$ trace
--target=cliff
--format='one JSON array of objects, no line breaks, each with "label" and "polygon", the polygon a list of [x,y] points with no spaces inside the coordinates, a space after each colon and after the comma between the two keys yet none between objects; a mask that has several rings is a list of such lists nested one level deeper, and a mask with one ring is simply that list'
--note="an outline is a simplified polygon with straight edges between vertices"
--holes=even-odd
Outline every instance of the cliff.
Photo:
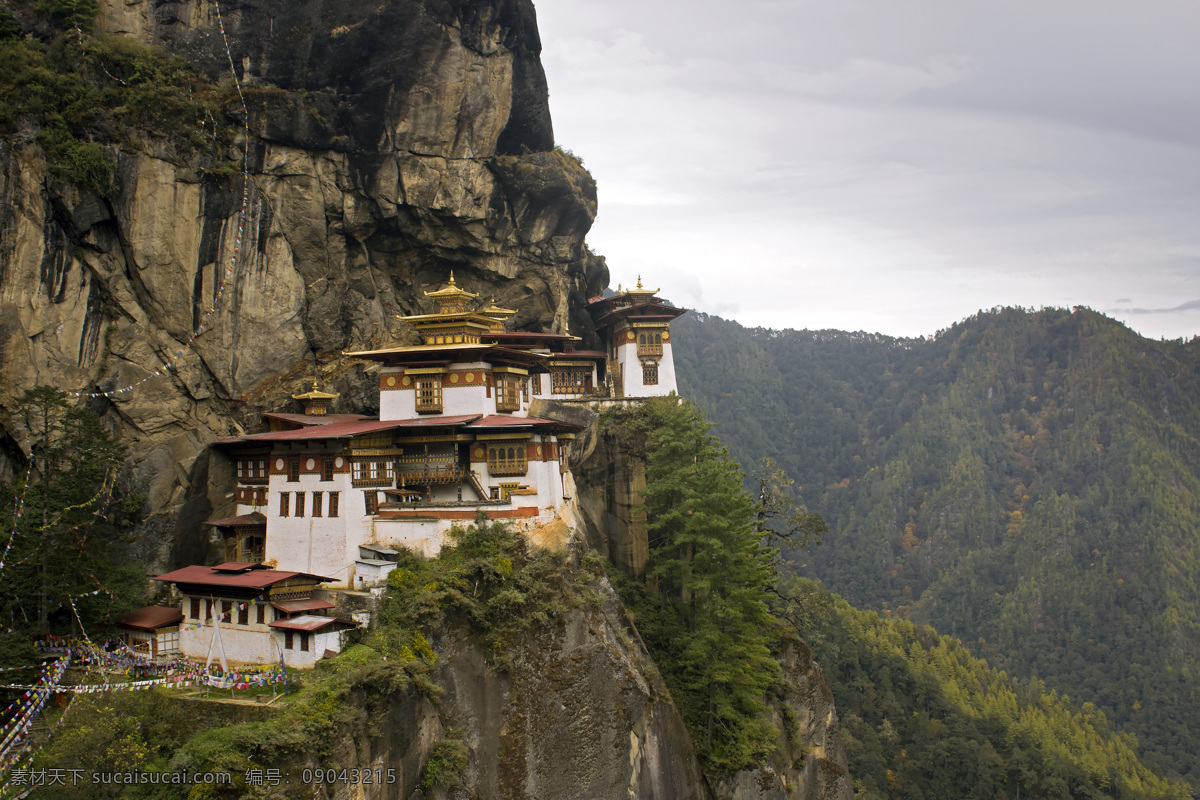
[{"label": "cliff", "polygon": [[[315,378],[342,397],[333,411],[370,410],[376,401],[374,379],[340,352],[409,336],[394,316],[431,310],[422,291],[442,286],[452,269],[460,283],[519,310],[515,326],[593,337],[585,300],[607,285],[607,267],[583,243],[597,208],[595,184],[576,158],[554,147],[533,7],[529,0],[265,0],[221,3],[220,15],[250,112],[246,121],[230,81],[216,4],[208,0],[100,0],[91,45],[121,37],[176,54],[222,101],[218,147],[187,147],[196,129],[97,126],[87,134],[114,166],[111,191],[65,177],[32,113],[10,124],[0,150],[0,407],[23,388],[45,384],[81,393],[130,449],[122,490],[146,495],[146,514],[125,554],[153,572],[204,558],[207,538],[199,525],[223,499],[206,447],[216,437],[256,426],[260,411],[287,408],[289,394]],[[828,688],[802,648],[785,654],[791,714],[778,707],[779,723],[795,718],[779,762],[712,787],[704,777],[679,711],[606,578],[591,580],[589,605],[570,608],[511,644],[511,658],[500,666],[468,635],[445,627],[436,639],[440,704],[415,692],[386,689],[383,702],[360,687],[340,686],[341,711],[357,721],[332,743],[336,764],[398,768],[403,794],[380,786],[366,797],[411,797],[435,748],[453,729],[469,756],[456,784],[474,798],[849,798]],[[610,553],[618,566],[636,573],[645,562],[644,527],[621,527],[636,510],[638,463],[610,443],[594,450],[586,474],[607,471],[614,494],[586,491],[584,522],[574,536]],[[10,4],[20,28],[49,42],[57,34],[30,1]],[[236,136],[244,120],[249,127],[249,191],[244,228],[238,161],[247,142]],[[5,430],[4,451],[29,450],[22,429]],[[112,65],[99,59],[85,80],[107,86]],[[273,746],[295,746],[294,729],[280,725]],[[202,333],[192,336],[211,306],[216,308]]]},{"label": "cliff", "polygon": [[[268,0],[221,4],[220,13],[247,100],[251,135],[249,207],[239,255],[234,256],[242,192],[241,178],[219,164],[241,160],[241,140],[214,154],[177,145],[198,132],[190,129],[99,131],[93,135],[115,164],[114,191],[106,196],[63,180],[48,159],[33,117],[24,118],[0,144],[0,378],[6,406],[18,389],[46,383],[68,391],[115,392],[90,400],[131,449],[123,488],[146,496],[146,515],[131,554],[153,571],[203,557],[200,523],[209,512],[206,445],[215,437],[256,425],[259,411],[286,407],[289,393],[315,378],[342,395],[340,411],[368,410],[377,400],[359,366],[341,360],[340,351],[407,336],[394,317],[428,308],[422,290],[440,287],[452,269],[459,281],[521,311],[514,323],[523,328],[590,333],[584,300],[607,284],[607,268],[583,244],[596,210],[595,184],[576,159],[554,148],[534,10],[528,0],[473,2]],[[223,125],[241,128],[241,106],[233,91],[215,3],[102,0],[91,43],[118,35],[174,53],[214,85],[226,84]],[[234,275],[206,329],[189,350],[185,347],[232,263]],[[32,2],[12,4],[22,28],[50,37]],[[128,391],[116,391],[149,377],[182,349],[174,367]],[[20,430],[8,430],[8,449],[28,448]]]}]

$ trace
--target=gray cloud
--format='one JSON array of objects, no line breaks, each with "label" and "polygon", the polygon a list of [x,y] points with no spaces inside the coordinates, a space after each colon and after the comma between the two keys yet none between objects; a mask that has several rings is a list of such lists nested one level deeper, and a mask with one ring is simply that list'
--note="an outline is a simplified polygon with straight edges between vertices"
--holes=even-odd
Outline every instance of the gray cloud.
[{"label": "gray cloud", "polygon": [[1173,307],[1165,308],[1115,308],[1107,310],[1107,314],[1122,315],[1128,314],[1133,315],[1164,314],[1170,314],[1189,311],[1196,311],[1200,310],[1200,299],[1196,299]]},{"label": "gray cloud", "polygon": [[1200,92],[1200,51],[1190,39],[1200,24],[1200,7],[1185,0],[1148,0],[1146,4],[1075,0],[1041,4],[988,0],[966,5],[937,0],[885,5],[867,0],[755,1],[737,7],[714,0],[605,1],[555,0],[538,7],[557,139],[582,157],[599,182],[600,213],[589,242],[607,256],[615,284],[644,275],[677,301],[713,311],[716,299],[745,324],[877,330],[897,334],[926,334],[995,304],[1101,307],[1124,319],[1149,336],[1200,334],[1200,310],[1177,300],[1194,294],[1200,275]]}]

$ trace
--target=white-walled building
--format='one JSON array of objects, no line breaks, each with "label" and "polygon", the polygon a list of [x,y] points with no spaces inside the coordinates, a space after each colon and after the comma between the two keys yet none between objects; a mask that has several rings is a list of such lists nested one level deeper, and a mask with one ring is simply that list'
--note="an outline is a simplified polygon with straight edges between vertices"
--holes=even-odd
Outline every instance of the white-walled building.
[{"label": "white-walled building", "polygon": [[479,514],[530,526],[550,521],[572,492],[565,445],[577,428],[564,422],[529,416],[534,400],[586,400],[612,396],[636,398],[670,393],[676,389],[668,323],[683,312],[641,288],[589,303],[606,350],[580,350],[578,336],[506,330],[506,322],[518,312],[489,303],[475,309],[477,295],[457,287],[452,274],[448,286],[426,294],[437,306],[436,313],[403,317],[421,336],[421,344],[344,353],[348,357],[376,363],[379,383],[379,419],[327,412],[336,395],[313,390],[292,397],[304,403],[304,414],[264,414],[268,432],[220,439],[215,445],[237,463],[234,515],[209,521],[225,539],[224,558],[230,562],[262,562],[276,569],[324,575],[340,587],[361,588],[383,581],[393,562],[364,555],[364,549],[405,547],[431,556],[440,549],[452,524],[472,522]]},{"label": "white-walled building", "polygon": [[667,395],[677,391],[677,386],[669,327],[671,321],[687,311],[669,305],[657,297],[657,290],[643,289],[640,277],[636,288],[608,297],[596,297],[589,300],[589,308],[598,332],[604,337],[608,359],[606,372],[612,397],[638,398]]},{"label": "white-walled building", "polygon": [[320,584],[332,581],[327,577],[301,572],[270,569],[260,564],[231,562],[212,567],[190,566],[157,576],[155,580],[173,584],[182,596],[178,629],[178,650],[184,657],[205,662],[211,656],[219,664],[222,654],[229,664],[263,664],[284,661],[288,666],[304,668],[312,666],[322,658],[342,651],[346,631],[355,628],[355,623],[328,616],[332,603],[314,598],[313,593]]}]

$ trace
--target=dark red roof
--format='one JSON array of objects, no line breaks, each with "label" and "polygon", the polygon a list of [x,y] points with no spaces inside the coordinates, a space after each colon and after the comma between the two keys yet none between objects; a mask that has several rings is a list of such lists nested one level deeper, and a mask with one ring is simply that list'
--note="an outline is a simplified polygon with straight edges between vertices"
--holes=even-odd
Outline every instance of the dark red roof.
[{"label": "dark red roof", "polygon": [[354,627],[354,623],[332,617],[303,615],[298,617],[275,621],[268,624],[272,628],[287,630],[294,630],[306,632],[313,632],[331,625],[340,624]]},{"label": "dark red roof", "polygon": [[354,414],[340,414],[312,415],[301,413],[267,412],[262,415],[265,419],[273,419],[305,426],[316,426],[371,419],[368,415]]},{"label": "dark red roof", "polygon": [[493,339],[497,342],[516,339],[565,340],[575,338],[569,335],[534,332],[507,331],[505,332],[491,332],[482,334],[483,338]]},{"label": "dark red roof", "polygon": [[177,624],[184,618],[180,609],[161,606],[148,606],[121,614],[115,619],[119,626],[135,630],[151,632],[158,628]]},{"label": "dark red roof", "polygon": [[573,358],[596,359],[607,359],[607,354],[602,351],[580,350],[553,353],[553,359],[569,359]]},{"label": "dark red roof", "polygon": [[326,601],[313,598],[309,599],[273,602],[269,605],[285,613],[292,614],[307,611],[321,610],[334,608],[336,604]]},{"label": "dark red roof", "polygon": [[209,520],[204,523],[205,524],[221,527],[249,526],[265,525],[267,520],[265,516],[259,512],[253,512],[249,514],[213,520]]},{"label": "dark red roof", "polygon": [[557,426],[580,427],[564,423],[556,421],[530,417],[521,417],[506,415],[489,415],[472,424],[464,427],[468,430],[474,430],[488,428],[507,428]]},{"label": "dark red roof", "polygon": [[226,562],[213,566],[212,569],[218,572],[227,573],[237,573],[244,572],[255,569],[266,569],[266,567],[256,562]]},{"label": "dark red roof", "polygon": [[415,419],[351,421],[282,431],[274,431],[237,437],[222,437],[217,440],[217,444],[287,441],[301,441],[331,439],[345,439],[364,434],[410,427],[421,427],[433,425],[457,425],[478,418],[479,414],[473,415],[443,416],[424,417]]},{"label": "dark red roof", "polygon": [[335,582],[334,578],[293,571],[283,571],[271,569],[251,569],[244,572],[219,572],[215,567],[193,565],[157,576],[153,580],[181,584],[190,584],[217,587],[251,589],[264,589],[293,577],[302,577],[314,579],[320,582]]}]

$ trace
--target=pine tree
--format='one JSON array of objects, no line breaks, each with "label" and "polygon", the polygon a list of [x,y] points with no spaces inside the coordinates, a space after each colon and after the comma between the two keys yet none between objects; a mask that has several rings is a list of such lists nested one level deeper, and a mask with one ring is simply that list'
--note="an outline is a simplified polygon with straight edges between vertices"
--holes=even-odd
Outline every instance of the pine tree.
[{"label": "pine tree", "polygon": [[68,405],[65,396],[53,387],[41,386],[24,391],[5,418],[6,427],[30,451],[29,485],[18,487],[24,494],[23,514],[3,544],[9,549],[0,578],[0,618],[10,628],[41,632],[67,628],[76,624],[69,602],[97,589],[111,589],[117,596],[76,603],[81,613],[98,621],[107,612],[129,608],[146,585],[141,571],[127,564],[113,565],[110,560],[111,546],[124,515],[135,511],[139,503],[137,497],[111,500],[117,474],[124,460],[124,449],[93,412]]},{"label": "pine tree", "polygon": [[651,547],[648,573],[661,606],[644,627],[675,696],[710,771],[730,772],[762,761],[775,745],[776,731],[766,720],[765,696],[781,682],[779,666],[770,649],[779,625],[769,611],[767,588],[773,583],[772,552],[763,547],[757,524],[757,507],[743,489],[743,474],[720,443],[708,433],[710,425],[695,407],[671,397],[648,401],[644,407],[652,422],[647,442],[647,487],[644,493]]}]

